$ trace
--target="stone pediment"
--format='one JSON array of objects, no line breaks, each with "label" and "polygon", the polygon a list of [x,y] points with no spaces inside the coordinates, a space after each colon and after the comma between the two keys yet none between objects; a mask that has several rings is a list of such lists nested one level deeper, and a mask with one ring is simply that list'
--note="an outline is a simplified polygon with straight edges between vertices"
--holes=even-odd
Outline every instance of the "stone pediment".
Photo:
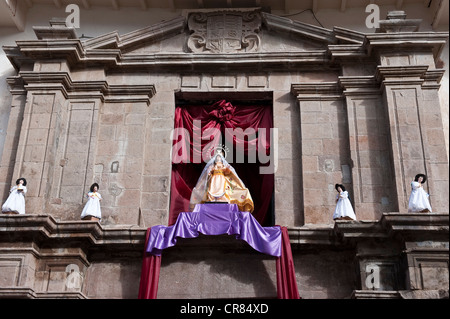
[{"label": "stone pediment", "polygon": [[83,43],[85,50],[106,49],[120,49],[123,55],[141,55],[159,53],[170,53],[219,54],[242,53],[293,52],[299,52],[319,50],[326,50],[328,45],[336,42],[333,31],[315,26],[293,21],[289,19],[262,12],[258,9],[246,10],[219,9],[188,12],[183,16],[120,36],[115,32],[91,39]]}]

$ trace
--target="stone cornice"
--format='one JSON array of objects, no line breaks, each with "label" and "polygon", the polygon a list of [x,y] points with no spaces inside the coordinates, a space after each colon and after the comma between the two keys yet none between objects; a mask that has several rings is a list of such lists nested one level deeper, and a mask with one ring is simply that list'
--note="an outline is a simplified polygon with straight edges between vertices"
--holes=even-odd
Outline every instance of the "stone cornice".
[{"label": "stone cornice", "polygon": [[376,72],[375,78],[384,86],[409,85],[421,85],[425,89],[440,89],[440,82],[445,72],[443,69],[430,70],[428,65],[410,65],[408,66],[378,66]]},{"label": "stone cornice", "polygon": [[440,82],[445,72],[445,69],[429,70],[429,67],[425,65],[410,65],[408,66],[378,66],[374,76],[339,76],[339,82],[344,91],[344,95],[348,96],[353,95],[368,95],[379,94],[381,93],[382,85],[420,85],[425,89],[440,89]]},{"label": "stone cornice", "polygon": [[379,221],[381,225],[390,232],[419,232],[429,234],[437,233],[446,234],[448,239],[449,227],[449,214],[431,213],[390,213],[388,214],[383,214],[383,218]]},{"label": "stone cornice", "polygon": [[88,299],[83,293],[79,292],[36,292],[35,289],[27,287],[0,287],[0,294],[2,298],[17,299]]},{"label": "stone cornice", "polygon": [[144,43],[153,42],[170,37],[170,36],[184,32],[186,24],[185,18],[181,16],[176,18],[151,26],[135,31],[126,34],[120,37],[120,40],[117,47],[121,49],[125,49],[133,47],[137,44],[141,45]]},{"label": "stone cornice", "polygon": [[354,290],[350,298],[353,299],[378,299],[376,300],[383,299],[402,299],[402,297],[399,291],[386,291],[366,290]]},{"label": "stone cornice", "polygon": [[426,237],[430,240],[438,238],[448,238],[449,230],[449,215],[438,213],[384,213],[379,221],[360,221],[356,222],[350,221],[336,221],[334,231],[336,235],[340,237],[344,241],[350,241],[354,242],[366,239],[377,238],[381,239],[396,236],[401,236],[406,240],[411,240]]},{"label": "stone cornice", "polygon": [[353,96],[370,95],[374,95],[381,94],[380,83],[376,80],[375,76],[339,76],[339,82],[344,91],[343,92],[345,96]]},{"label": "stone cornice", "polygon": [[0,242],[27,240],[31,240],[38,243],[50,240],[57,241],[79,242],[93,247],[98,246],[114,248],[115,247],[126,247],[130,250],[137,250],[142,251],[145,241],[146,229],[134,225],[110,228],[104,227],[97,222],[75,221],[58,221],[50,215],[0,215]]},{"label": "stone cornice", "polygon": [[248,66],[257,67],[259,66],[261,70],[274,67],[281,68],[291,67],[302,64],[304,65],[313,63],[318,64],[328,63],[329,59],[326,50],[314,50],[316,51],[293,52],[254,53],[211,54],[193,53],[179,53],[163,54],[141,55],[129,55],[123,56],[117,64],[119,66],[159,67],[161,70],[169,68],[171,71],[176,70],[190,70],[196,67],[216,67],[220,66],[220,70],[231,69],[235,68],[238,69]]},{"label": "stone cornice", "polygon": [[339,43],[346,43],[362,45],[363,44],[367,41],[364,33],[359,32],[352,30],[340,27],[335,27],[334,26],[333,31],[335,38],[341,42]]},{"label": "stone cornice", "polygon": [[[46,243],[45,247],[52,247],[51,242],[56,247],[79,247],[87,252],[107,250],[114,251],[142,252],[145,242],[146,229],[135,225],[111,226],[103,226],[97,222],[75,221],[58,221],[49,215],[0,215],[0,248],[5,247],[4,243],[21,241],[26,242],[33,242],[37,244]],[[385,240],[397,236],[403,237],[405,241],[424,240],[436,240],[448,239],[449,227],[449,215],[438,213],[419,213],[415,214],[393,213],[384,213],[379,221],[336,221],[334,225],[307,225],[300,227],[288,227],[290,241],[294,248],[311,248],[329,246],[345,248],[352,247],[360,241],[373,240]],[[206,238],[210,236],[202,236],[198,241],[186,240],[188,247],[229,244],[235,242],[222,239],[218,237],[211,241]],[[71,253],[83,259],[83,255],[75,251]],[[40,256],[46,252],[39,252]]]},{"label": "stone cornice", "polygon": [[10,93],[13,95],[25,95],[27,91],[26,91],[24,87],[24,83],[22,78],[18,76],[8,77],[7,80],[8,85],[10,88]]},{"label": "stone cornice", "polygon": [[442,50],[445,45],[449,35],[448,32],[402,32],[400,33],[382,33],[366,34],[367,44],[367,49],[370,54],[374,49],[391,51],[392,50],[398,51],[398,47],[403,49],[408,48],[412,50],[427,48],[431,48],[436,59],[439,56]]},{"label": "stone cornice", "polygon": [[334,100],[343,98],[342,89],[341,89],[338,82],[319,82],[315,83],[311,83],[291,84],[291,93],[296,96],[298,101],[319,100]]},{"label": "stone cornice", "polygon": [[120,41],[120,37],[116,30],[112,32],[108,33],[94,38],[83,41],[82,43],[85,50],[90,50],[102,48],[106,49],[117,48],[117,45]]},{"label": "stone cornice", "polygon": [[424,80],[424,84],[422,86],[423,89],[439,89],[441,80],[445,73],[445,69],[437,69],[435,70],[429,70],[422,76]]},{"label": "stone cornice", "polygon": [[338,45],[329,45],[328,50],[333,61],[340,60],[348,60],[355,61],[355,59],[366,59],[369,57],[367,49],[364,45],[360,44],[340,44]]},{"label": "stone cornice", "polygon": [[315,245],[322,246],[338,245],[333,230],[332,226],[322,226],[307,225],[300,227],[292,227],[288,228],[288,232],[291,244],[295,246]]},{"label": "stone cornice", "polygon": [[389,237],[389,233],[386,233],[378,221],[360,221],[356,222],[350,221],[343,221],[339,220],[335,222],[334,231],[335,235],[339,237],[343,241],[347,241],[352,240],[354,241],[372,239],[376,238],[379,239],[385,239]]},{"label": "stone cornice", "polygon": [[23,82],[24,88],[28,91],[32,90],[36,91],[43,90],[60,90],[66,98],[76,99],[85,98],[98,98],[106,102],[144,102],[150,105],[150,99],[155,95],[156,91],[154,85],[111,85],[106,81],[81,81],[79,82],[73,81],[69,73],[65,72],[29,72],[21,71],[18,76],[9,78],[8,83],[13,84]]},{"label": "stone cornice", "polygon": [[52,27],[33,27],[33,29],[38,39],[42,40],[43,39],[60,39],[64,38],[69,39],[76,39],[77,37],[75,30],[75,28],[61,27],[56,28]]},{"label": "stone cornice", "polygon": [[[46,45],[39,46],[39,41],[17,43],[20,49],[7,48],[6,52],[15,53],[6,55],[18,70],[24,61],[53,60],[53,59],[66,60],[72,67],[81,66],[97,66],[101,65],[108,68],[135,68],[165,71],[189,71],[195,68],[220,67],[221,70],[241,69],[247,67],[266,69],[270,68],[277,69],[284,69],[288,67],[296,67],[302,65],[308,68],[311,64],[322,65],[330,62],[327,50],[320,50],[300,52],[246,53],[221,54],[183,53],[161,53],[140,55],[136,54],[123,54],[120,49],[91,49],[83,50],[79,40],[70,40],[57,48],[51,49]],[[21,51],[24,55],[17,53]]]},{"label": "stone cornice", "polygon": [[295,35],[305,37],[314,40],[329,44],[336,43],[337,41],[333,31],[328,29],[323,28],[312,25],[299,22],[287,18],[266,13],[261,13],[264,23],[269,30],[282,31],[292,35]]},{"label": "stone cornice", "polygon": [[5,53],[7,57],[10,61],[12,65],[16,70],[17,71],[19,71],[22,66],[27,65],[31,65],[35,62],[30,58],[25,56],[20,50],[17,46],[3,46],[2,48]]},{"label": "stone cornice", "polygon": [[168,37],[177,34],[184,32],[186,22],[184,17],[181,16],[176,18],[147,27],[134,31],[133,31],[121,36],[117,32],[113,32],[83,42],[84,49],[118,48],[124,50],[137,45],[141,45],[145,43],[154,42]]},{"label": "stone cornice", "polygon": [[377,79],[397,78],[412,78],[417,77],[419,78],[423,76],[430,66],[426,65],[402,65],[398,66],[394,65],[395,66],[378,66],[376,75]]}]

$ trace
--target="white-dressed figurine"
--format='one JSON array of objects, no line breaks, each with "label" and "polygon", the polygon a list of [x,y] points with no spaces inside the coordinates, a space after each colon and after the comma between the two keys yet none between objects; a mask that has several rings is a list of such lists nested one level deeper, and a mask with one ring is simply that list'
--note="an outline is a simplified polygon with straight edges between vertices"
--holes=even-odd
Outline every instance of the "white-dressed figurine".
[{"label": "white-dressed figurine", "polygon": [[101,211],[100,202],[102,198],[99,192],[98,194],[99,186],[97,183],[93,183],[90,188],[90,192],[87,194],[88,200],[83,210],[81,215],[81,219],[86,220],[94,220],[98,221],[101,220]]},{"label": "white-dressed figurine", "polygon": [[27,182],[25,178],[20,178],[16,181],[16,185],[11,188],[9,196],[5,202],[2,207],[2,212],[5,213],[25,214],[25,195],[27,192]]},{"label": "white-dressed figurine", "polygon": [[356,216],[353,209],[350,201],[348,197],[348,193],[343,185],[340,184],[336,184],[335,187],[338,193],[336,197],[336,207],[333,216],[333,220],[356,220]]},{"label": "white-dressed figurine", "polygon": [[424,190],[422,185],[427,180],[426,175],[422,174],[417,174],[413,182],[411,182],[411,186],[412,190],[410,195],[408,207],[408,212],[433,212],[429,201],[429,196]]}]

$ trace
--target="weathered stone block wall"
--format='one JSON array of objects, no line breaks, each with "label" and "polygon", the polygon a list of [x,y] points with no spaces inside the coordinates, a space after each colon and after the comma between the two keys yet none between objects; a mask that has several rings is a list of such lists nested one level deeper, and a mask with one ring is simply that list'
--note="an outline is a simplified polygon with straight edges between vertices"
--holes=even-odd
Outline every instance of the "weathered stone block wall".
[{"label": "weathered stone block wall", "polygon": [[11,109],[5,142],[3,153],[0,164],[0,173],[4,178],[4,182],[0,184],[0,193],[2,200],[5,200],[9,194],[9,191],[15,182],[14,175],[14,169],[20,136],[20,132],[22,123],[25,101],[26,99],[24,94],[18,94],[13,96]]},{"label": "weathered stone block wall", "polygon": [[[383,77],[386,90],[384,97],[387,102],[387,117],[389,121],[390,142],[394,166],[395,178],[400,213],[406,211],[408,206],[409,194],[411,190],[410,184],[416,174],[420,173],[428,175],[426,190],[430,193],[430,201],[434,211],[448,211],[448,197],[438,190],[448,187],[448,175],[442,173],[449,169],[445,149],[445,141],[442,124],[437,120],[440,108],[438,100],[437,89],[433,80],[440,77],[439,73],[428,69],[428,66],[417,65],[395,66],[380,67],[380,72]],[[401,77],[406,72],[410,75]]]},{"label": "weathered stone block wall", "polygon": [[51,198],[47,207],[57,216],[63,219],[76,219],[81,213],[82,205],[85,201],[85,196],[88,191],[88,186],[92,181],[92,168],[94,160],[93,153],[96,144],[98,109],[97,105],[94,101],[74,102],[67,103],[60,109],[61,115],[59,122],[59,132],[55,146],[57,156],[55,160],[53,175]]},{"label": "weathered stone block wall", "polygon": [[347,120],[345,105],[342,100],[326,101],[300,101],[300,111],[301,141],[303,168],[302,173],[305,219],[305,224],[326,224],[331,222],[336,202],[336,196],[335,183],[345,183],[351,195],[350,159]]},{"label": "weathered stone block wall", "polygon": [[[158,290],[158,298],[164,299],[169,298],[189,299],[194,298],[246,298],[250,296],[258,298],[276,298],[277,292],[276,281],[275,258],[258,253],[242,241],[238,241],[232,236],[209,237],[202,238],[180,240],[175,247],[169,248],[162,258],[162,265]],[[196,246],[200,241],[206,245],[201,248]]]},{"label": "weathered stone block wall", "polygon": [[319,250],[307,250],[294,252],[294,262],[298,287],[301,297],[305,299],[346,299],[350,298],[357,285],[355,278],[355,271],[354,252],[352,249],[332,251],[332,249],[327,251]]},{"label": "weathered stone block wall", "polygon": [[137,299],[139,290],[140,274],[142,264],[142,260],[138,258],[123,257],[121,258],[116,257],[106,260],[100,260],[92,263],[86,273],[85,283],[82,289],[83,293],[87,298],[96,299]]},{"label": "weathered stone block wall", "polygon": [[385,106],[380,96],[376,96],[369,98],[347,97],[347,109],[349,125],[349,133],[352,169],[353,193],[357,217],[362,220],[368,220],[379,219],[383,212],[397,211],[397,200],[392,183],[393,176],[392,173],[392,162],[389,150],[389,146],[388,123],[385,114]]},{"label": "weathered stone block wall", "polygon": [[104,103],[100,111],[98,142],[95,152],[95,178],[101,186],[103,195],[102,210],[106,224],[138,224],[140,201],[142,187],[142,172],[145,160],[144,155],[144,150],[146,143],[146,122],[149,106],[144,103]]}]

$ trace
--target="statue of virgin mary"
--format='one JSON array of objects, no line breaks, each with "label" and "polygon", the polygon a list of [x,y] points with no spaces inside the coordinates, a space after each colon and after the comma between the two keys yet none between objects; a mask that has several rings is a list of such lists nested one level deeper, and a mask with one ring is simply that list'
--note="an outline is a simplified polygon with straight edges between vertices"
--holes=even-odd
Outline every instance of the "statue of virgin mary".
[{"label": "statue of virgin mary", "polygon": [[192,192],[190,200],[190,206],[191,210],[198,204],[212,202],[221,203],[237,204],[240,211],[244,211],[253,212],[254,208],[254,204],[249,191],[239,177],[234,169],[226,160],[222,152],[218,151],[208,162],[202,172],[195,187]]}]

